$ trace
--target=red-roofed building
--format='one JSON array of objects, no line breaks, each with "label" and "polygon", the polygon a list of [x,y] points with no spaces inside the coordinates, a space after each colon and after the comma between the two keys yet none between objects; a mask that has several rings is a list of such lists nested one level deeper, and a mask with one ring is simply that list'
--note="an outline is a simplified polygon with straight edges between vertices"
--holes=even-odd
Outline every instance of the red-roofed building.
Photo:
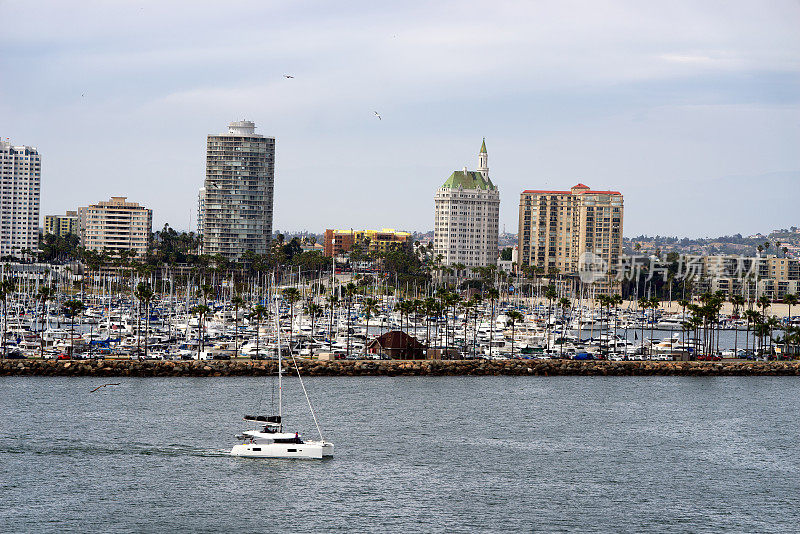
[{"label": "red-roofed building", "polygon": [[611,269],[618,263],[622,248],[623,214],[623,196],[619,191],[607,190],[594,190],[581,182],[567,190],[524,190],[520,196],[518,241],[518,263],[520,267],[536,266],[548,271],[554,269],[563,274],[577,274],[580,268],[579,263],[585,252],[593,252],[609,265]]}]

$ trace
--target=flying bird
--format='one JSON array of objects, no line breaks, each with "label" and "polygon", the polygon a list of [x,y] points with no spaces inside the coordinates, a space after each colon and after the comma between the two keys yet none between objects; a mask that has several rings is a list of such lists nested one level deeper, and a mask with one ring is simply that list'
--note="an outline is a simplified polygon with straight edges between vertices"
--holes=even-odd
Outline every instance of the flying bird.
[{"label": "flying bird", "polygon": [[381,120],[382,120],[381,116],[376,110],[374,113],[380,121]]},{"label": "flying bird", "polygon": [[119,383],[108,383],[97,387],[90,391],[91,393],[95,392],[100,389],[109,386],[117,386],[121,384]]},{"label": "flying bird", "polygon": [[295,78],[294,77],[294,76],[286,74],[283,74],[284,78],[291,79]]}]

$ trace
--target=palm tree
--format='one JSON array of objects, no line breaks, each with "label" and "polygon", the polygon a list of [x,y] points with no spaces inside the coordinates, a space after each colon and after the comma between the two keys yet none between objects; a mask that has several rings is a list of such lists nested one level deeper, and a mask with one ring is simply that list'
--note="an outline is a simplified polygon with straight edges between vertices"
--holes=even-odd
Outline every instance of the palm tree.
[{"label": "palm tree", "polygon": [[39,289],[36,296],[37,301],[41,303],[42,309],[40,317],[40,342],[41,358],[44,358],[44,340],[43,336],[45,327],[46,315],[47,317],[46,303],[53,297],[53,288],[42,284]]},{"label": "palm tree", "polygon": [[310,346],[310,355],[313,360],[313,337],[316,330],[315,328],[316,324],[316,318],[323,314],[323,308],[319,305],[313,302],[309,302],[306,308],[306,313],[308,313],[311,320],[312,326],[312,338]]},{"label": "palm tree", "polygon": [[563,357],[563,348],[565,340],[565,335],[566,319],[563,314],[571,307],[571,303],[570,299],[566,297],[559,298],[559,305],[562,309],[562,333],[560,343],[560,357],[564,358]]},{"label": "palm tree", "polygon": [[334,294],[332,294],[327,297],[327,302],[330,309],[329,328],[328,337],[329,335],[329,351],[333,352],[332,351],[333,335],[333,323],[335,312],[336,307],[339,302],[339,298]]},{"label": "palm tree", "polygon": [[255,319],[256,323],[256,354],[257,358],[260,358],[259,346],[260,334],[260,324],[263,319],[267,313],[267,308],[261,304],[257,304],[253,309],[250,315],[250,319]]},{"label": "palm tree", "polygon": [[759,312],[755,310],[745,310],[744,314],[746,321],[746,347],[749,351],[749,335],[750,327],[751,323],[756,324],[760,316]]},{"label": "palm tree", "polygon": [[2,302],[3,311],[2,332],[2,357],[5,358],[7,353],[6,348],[6,334],[7,330],[8,314],[7,310],[8,306],[8,298],[12,296],[15,290],[16,284],[15,280],[12,278],[8,278],[0,281],[0,299]]},{"label": "palm tree", "polygon": [[[739,314],[739,309],[743,306],[745,302],[744,298],[740,295],[734,295],[729,299],[733,306],[733,314],[738,320]],[[738,356],[738,330],[734,324],[735,338],[734,357]]]},{"label": "palm tree", "polygon": [[511,325],[512,331],[512,339],[511,343],[512,347],[512,353],[511,355],[514,359],[515,335],[515,326],[519,321],[524,321],[524,317],[518,310],[512,310],[506,313],[507,319],[507,324]]},{"label": "palm tree", "polygon": [[350,282],[344,288],[347,307],[347,355],[349,359],[350,353],[350,331],[351,311],[354,297],[357,292],[357,287],[354,283]]},{"label": "palm tree", "polygon": [[467,351],[467,330],[469,319],[470,313],[472,309],[475,304],[473,300],[468,301],[462,300],[459,304],[464,314],[464,337],[463,354],[466,355]]},{"label": "palm tree", "polygon": [[210,307],[205,304],[198,304],[190,308],[189,312],[198,316],[198,361],[200,358],[200,353],[204,348],[204,321],[207,315],[211,311]]},{"label": "palm tree", "polygon": [[366,354],[367,345],[369,341],[369,321],[372,315],[378,312],[379,308],[377,299],[373,298],[366,298],[362,303],[363,310],[366,316],[366,327],[365,340],[364,351]]},{"label": "palm tree", "polygon": [[685,337],[684,333],[688,329],[684,328],[688,323],[685,316],[686,314],[686,310],[689,305],[689,301],[685,299],[678,300],[678,304],[682,309],[682,319],[683,317],[681,333],[682,331],[682,344],[685,345]]},{"label": "palm tree", "polygon": [[[600,294],[595,297],[601,307],[600,322],[600,335],[602,340],[603,326],[603,322],[605,318],[604,308],[610,306],[611,302],[611,296],[604,294]],[[608,339],[606,335],[606,353],[608,353]],[[602,346],[602,341],[601,342],[601,348]]]},{"label": "palm tree", "polygon": [[788,305],[787,317],[790,321],[792,316],[791,313],[791,307],[797,305],[800,299],[797,294],[785,294],[783,298],[784,302]]},{"label": "palm tree", "polygon": [[480,307],[482,301],[482,297],[478,294],[474,294],[471,300],[471,306],[473,309],[473,358],[476,354],[477,336],[477,328],[478,317],[481,312]]},{"label": "palm tree", "polygon": [[652,309],[651,318],[651,345],[654,334],[653,331],[655,322],[656,322],[655,318],[655,314],[660,305],[660,300],[657,296],[650,297],[650,308]]},{"label": "palm tree", "polygon": [[290,310],[290,320],[289,343],[290,351],[293,350],[292,340],[293,324],[293,315],[294,307],[295,303],[299,301],[301,297],[300,291],[296,287],[286,288],[283,292],[283,298],[288,302]]},{"label": "palm tree", "polygon": [[239,331],[238,327],[239,321],[239,309],[245,306],[245,301],[239,293],[238,293],[231,298],[231,303],[234,308],[235,316],[234,315],[235,330],[234,337],[235,349],[235,353],[237,357],[239,354],[239,350],[238,339]]},{"label": "palm tree", "polygon": [[547,341],[547,348],[550,349],[550,327],[552,319],[552,302],[556,299],[558,295],[556,290],[555,285],[551,284],[546,288],[545,296],[548,301],[548,319],[546,327]]},{"label": "palm tree", "polygon": [[495,324],[495,318],[494,311],[495,307],[495,302],[499,297],[499,291],[495,288],[489,288],[487,291],[487,295],[490,300],[491,309],[490,316],[490,334],[489,355],[491,359],[492,353],[493,332]]},{"label": "palm tree", "polygon": [[643,318],[641,326],[641,337],[640,344],[642,356],[644,356],[644,329],[646,321],[646,311],[650,306],[650,299],[643,297],[638,300],[638,304],[640,308],[643,312]]},{"label": "palm tree", "polygon": [[618,308],[623,302],[623,297],[619,294],[615,294],[610,297],[611,299],[611,304],[615,307],[614,326],[615,350],[616,348],[616,342],[618,319],[619,312]]},{"label": "palm tree", "polygon": [[[154,291],[149,285],[144,282],[140,282],[135,289],[136,298],[145,305],[145,337],[144,356],[147,357],[149,326],[149,307],[154,295]],[[141,335],[137,326],[137,336]]]},{"label": "palm tree", "polygon": [[70,357],[74,357],[74,318],[81,313],[86,308],[82,301],[75,299],[64,302],[63,309],[64,314],[70,318],[70,330],[71,334],[70,338]]}]

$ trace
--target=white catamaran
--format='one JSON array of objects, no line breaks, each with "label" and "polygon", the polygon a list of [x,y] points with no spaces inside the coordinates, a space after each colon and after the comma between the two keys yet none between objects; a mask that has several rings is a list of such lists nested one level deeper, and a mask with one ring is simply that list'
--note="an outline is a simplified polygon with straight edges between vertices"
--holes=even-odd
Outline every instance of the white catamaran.
[{"label": "white catamaran", "polygon": [[333,456],[334,444],[324,440],[311,403],[301,377],[293,353],[291,356],[295,367],[313,419],[320,437],[319,440],[303,440],[298,432],[284,432],[282,417],[282,364],[280,336],[279,309],[278,311],[277,299],[275,304],[277,333],[278,371],[278,415],[268,416],[261,416],[245,415],[243,419],[257,425],[257,430],[247,430],[236,436],[242,443],[235,445],[232,449],[230,454],[234,456],[265,458],[281,458],[320,459]]}]

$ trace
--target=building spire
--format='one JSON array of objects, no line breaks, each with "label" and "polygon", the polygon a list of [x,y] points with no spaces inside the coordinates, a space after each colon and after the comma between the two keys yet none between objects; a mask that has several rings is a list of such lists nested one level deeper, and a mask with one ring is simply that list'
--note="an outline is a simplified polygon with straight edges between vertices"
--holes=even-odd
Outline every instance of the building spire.
[{"label": "building spire", "polygon": [[484,137],[479,155],[479,161],[478,170],[482,175],[484,179],[488,179],[488,155],[485,144],[485,139]]}]

